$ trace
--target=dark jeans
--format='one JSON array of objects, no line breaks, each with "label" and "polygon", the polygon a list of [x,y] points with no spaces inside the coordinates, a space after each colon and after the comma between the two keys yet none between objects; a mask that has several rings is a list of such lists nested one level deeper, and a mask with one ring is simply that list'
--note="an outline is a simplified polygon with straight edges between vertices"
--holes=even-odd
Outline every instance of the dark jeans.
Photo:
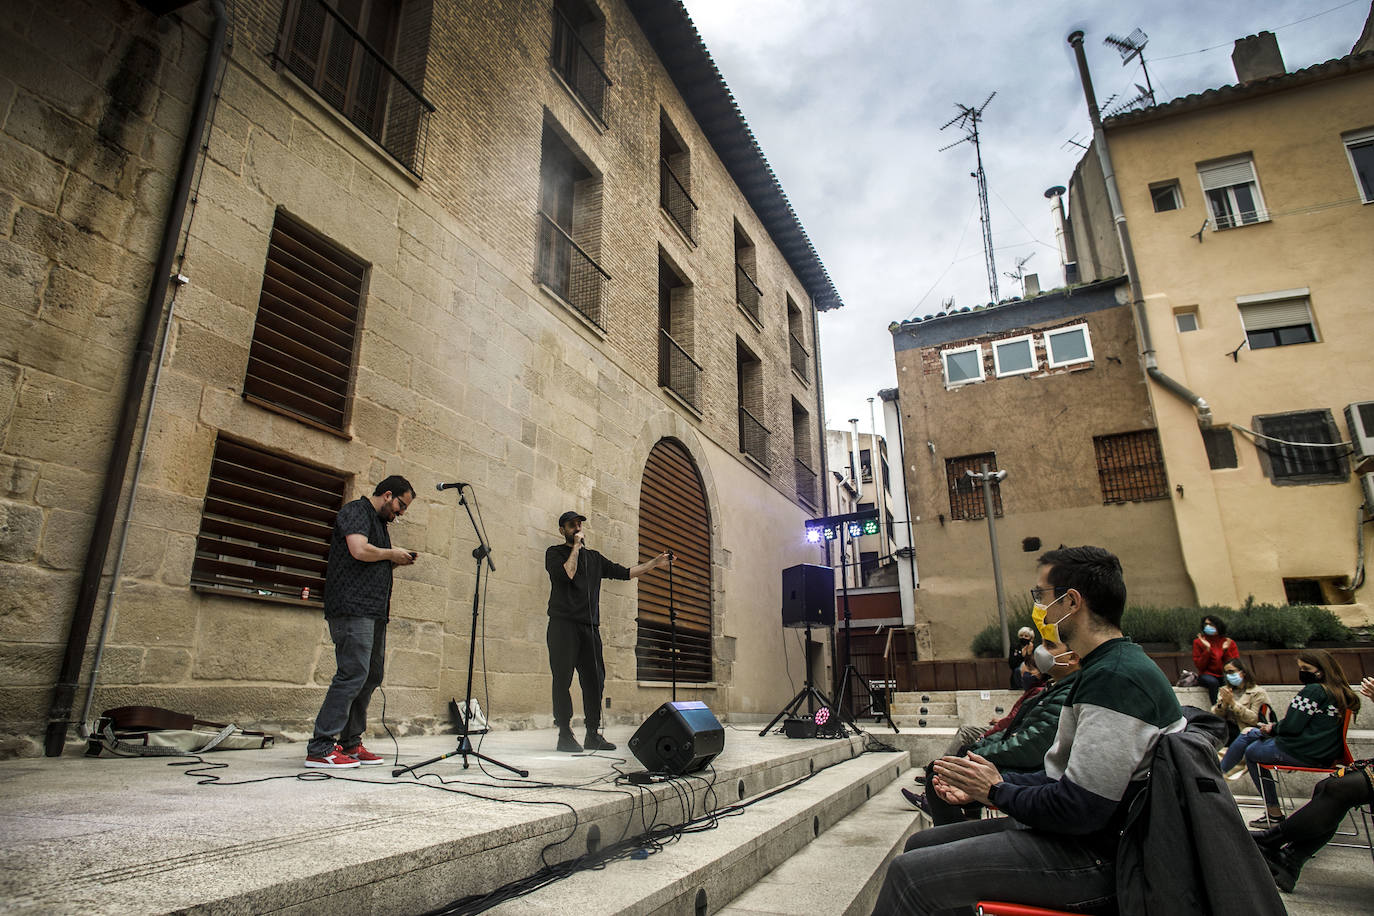
[{"label": "dark jeans", "polygon": [[1258,764],[1262,763],[1301,766],[1311,765],[1283,751],[1272,737],[1264,737],[1257,727],[1243,732],[1228,748],[1220,764],[1222,771],[1227,772],[1233,767],[1244,761],[1254,784],[1263,797],[1267,806],[1275,809],[1278,805],[1277,788],[1273,777],[1269,772],[1260,770]]},{"label": "dark jeans", "polygon": [[1074,837],[1035,831],[1007,817],[927,829],[914,834],[906,844],[906,851],[890,863],[873,915],[882,916],[930,916],[934,914],[969,912],[978,900],[998,900],[1044,907],[1099,907],[1109,904],[1115,897],[1115,863]]},{"label": "dark jeans", "polygon": [[387,620],[379,618],[341,617],[327,620],[335,648],[336,672],[327,691],[315,724],[314,734],[308,745],[308,756],[321,756],[329,753],[336,742],[347,748],[358,745],[366,728],[366,717],[371,695],[383,679]]},{"label": "dark jeans", "polygon": [[1278,826],[1278,832],[1285,842],[1289,844],[1294,852],[1306,859],[1316,853],[1332,838],[1349,810],[1358,805],[1374,802],[1374,788],[1365,774],[1358,770],[1348,770],[1344,776],[1332,776],[1322,780],[1315,787],[1312,799]]},{"label": "dark jeans", "polygon": [[569,729],[572,717],[573,709],[569,688],[575,670],[578,676],[582,697],[586,732],[591,733],[597,731],[600,724],[600,711],[604,678],[604,665],[599,628],[558,617],[549,617],[547,640],[552,678],[552,698],[554,722],[559,729]]},{"label": "dark jeans", "polygon": [[1205,687],[1208,692],[1210,704],[1215,706],[1221,684],[1221,680],[1218,676],[1210,674],[1198,674],[1198,681],[1199,685]]}]

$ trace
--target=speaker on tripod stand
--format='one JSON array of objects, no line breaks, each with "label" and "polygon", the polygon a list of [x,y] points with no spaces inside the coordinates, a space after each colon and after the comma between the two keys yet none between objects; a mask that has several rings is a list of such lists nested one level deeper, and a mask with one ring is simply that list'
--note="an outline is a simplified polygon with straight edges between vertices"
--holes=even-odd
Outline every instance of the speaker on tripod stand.
[{"label": "speaker on tripod stand", "polygon": [[[787,718],[783,731],[790,737],[818,737],[824,726],[825,736],[838,736],[843,730],[838,718],[833,716],[833,703],[813,684],[810,634],[812,627],[823,628],[833,626],[835,618],[834,571],[832,567],[809,564],[800,564],[782,570],[782,625],[786,628],[804,628],[806,632],[805,685],[759,734],[764,736],[781,720]],[[817,715],[818,709],[826,711],[823,717]],[[806,715],[800,714],[805,705]]]}]

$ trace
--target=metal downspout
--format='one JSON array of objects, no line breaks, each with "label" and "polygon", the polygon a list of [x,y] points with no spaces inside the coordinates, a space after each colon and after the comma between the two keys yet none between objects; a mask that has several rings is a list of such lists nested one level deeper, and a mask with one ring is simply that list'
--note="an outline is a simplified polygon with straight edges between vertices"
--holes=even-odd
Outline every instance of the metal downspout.
[{"label": "metal downspout", "polygon": [[64,746],[98,592],[141,407],[179,235],[185,214],[201,140],[211,105],[217,67],[225,46],[228,23],[224,0],[209,0],[215,21],[206,52],[192,115],[183,145],[177,175],[143,313],[142,322],[122,400],[122,407],[105,475],[100,503],[89,543],[61,669],[54,690],[45,737],[45,756],[60,756]]},{"label": "metal downspout", "polygon": [[1067,39],[1074,51],[1093,130],[1094,141],[1103,173],[1110,206],[1124,260],[1146,374],[1171,393],[1192,405],[1196,409],[1199,426],[1210,427],[1213,418],[1211,408],[1203,398],[1164,373],[1158,368],[1129,231],[1119,195],[1109,149],[1096,100],[1083,46],[1084,33],[1079,30],[1071,33]]}]

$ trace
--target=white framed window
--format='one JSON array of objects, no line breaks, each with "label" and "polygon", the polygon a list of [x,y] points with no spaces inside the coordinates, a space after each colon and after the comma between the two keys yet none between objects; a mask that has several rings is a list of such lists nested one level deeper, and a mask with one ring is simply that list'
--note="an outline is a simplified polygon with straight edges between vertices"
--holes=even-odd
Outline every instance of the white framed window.
[{"label": "white framed window", "polygon": [[1318,341],[1309,300],[1310,291],[1306,288],[1236,297],[1237,304],[1246,334],[1248,348],[1252,350],[1314,342]]},{"label": "white framed window", "polygon": [[1045,332],[1048,365],[1053,368],[1091,362],[1093,357],[1088,326],[1084,323]]},{"label": "white framed window", "polygon": [[1181,333],[1185,333],[1198,330],[1200,326],[1197,309],[1180,309],[1174,313],[1175,320],[1177,331]]},{"label": "white framed window", "polygon": [[1251,156],[1242,156],[1198,166],[1199,178],[1209,207],[1215,231],[1268,220]]},{"label": "white framed window", "polygon": [[994,364],[996,376],[1001,377],[1023,374],[1035,371],[1038,367],[1034,347],[1034,337],[1029,335],[997,341],[993,343]]},{"label": "white framed window", "polygon": [[1182,205],[1180,189],[1177,179],[1150,185],[1150,191],[1154,212],[1165,212],[1180,209]]},{"label": "white framed window", "polygon": [[1361,198],[1364,203],[1374,203],[1374,129],[1367,129],[1343,135],[1343,141]]},{"label": "white framed window", "polygon": [[975,344],[965,347],[951,348],[941,352],[947,388],[984,381],[982,349],[981,345]]}]

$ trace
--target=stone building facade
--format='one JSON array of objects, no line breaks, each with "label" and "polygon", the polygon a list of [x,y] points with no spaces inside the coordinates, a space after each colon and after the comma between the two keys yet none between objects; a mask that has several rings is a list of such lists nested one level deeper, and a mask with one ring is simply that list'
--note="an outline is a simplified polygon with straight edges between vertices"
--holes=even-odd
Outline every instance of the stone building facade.
[{"label": "stone building facade", "polygon": [[[207,44],[215,26],[208,2],[159,15],[135,3],[21,3],[0,30],[7,51],[0,60],[0,461],[0,732],[27,737],[43,731],[82,586],[82,565],[102,501],[120,500],[81,667],[82,690],[91,679],[116,557],[122,558],[100,659],[93,708],[145,703],[296,733],[307,729],[334,668],[317,589],[322,516],[392,472],[409,477],[417,497],[392,537],[421,558],[397,573],[389,640],[386,719],[410,729],[432,725],[466,680],[476,538],[455,490],[435,491],[436,482],[466,481],[494,551],[479,633],[477,695],[494,722],[526,727],[550,724],[543,557],[565,508],[588,515],[588,543],[628,566],[700,528],[694,584],[702,676],[679,692],[704,699],[722,716],[771,715],[793,692],[778,616],[781,568],[824,560],[803,538],[803,520],[824,510],[818,478],[825,474],[815,312],[841,302],[688,18],[677,3],[612,0],[360,3],[343,25],[316,0],[247,0],[232,5],[224,51],[165,302],[154,303],[159,326],[124,493],[102,487]],[[644,652],[655,587],[643,580],[603,590],[609,722],[637,722],[669,694]],[[668,452],[692,493],[663,496],[652,468]],[[645,517],[650,497],[696,506],[692,524]]]}]

